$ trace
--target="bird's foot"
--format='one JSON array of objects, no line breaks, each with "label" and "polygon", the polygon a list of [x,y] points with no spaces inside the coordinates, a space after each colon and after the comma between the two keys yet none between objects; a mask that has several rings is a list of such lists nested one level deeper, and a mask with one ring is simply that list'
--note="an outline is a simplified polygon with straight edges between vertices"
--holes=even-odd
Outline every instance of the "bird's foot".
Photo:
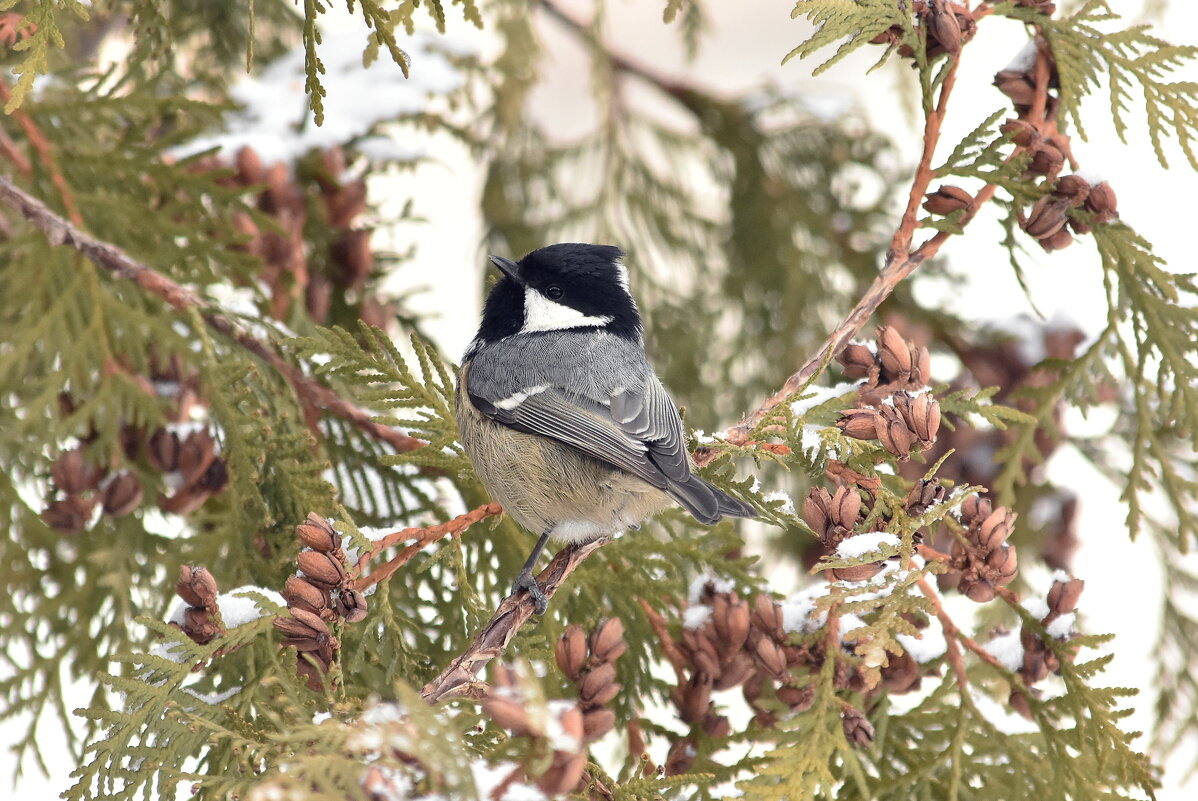
[{"label": "bird's foot", "polygon": [[518,575],[511,588],[511,595],[516,595],[522,590],[526,590],[533,602],[536,614],[543,615],[547,609],[548,599],[536,581],[531,569],[526,567]]}]

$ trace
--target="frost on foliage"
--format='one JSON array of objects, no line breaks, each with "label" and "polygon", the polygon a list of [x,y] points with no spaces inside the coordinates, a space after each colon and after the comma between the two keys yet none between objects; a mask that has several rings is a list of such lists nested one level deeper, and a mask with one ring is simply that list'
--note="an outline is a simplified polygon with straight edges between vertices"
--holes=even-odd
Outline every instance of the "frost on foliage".
[{"label": "frost on foliage", "polygon": [[[377,58],[368,67],[363,65],[363,35],[361,29],[324,34],[319,54],[328,72],[321,79],[326,89],[324,125],[317,126],[310,120],[305,86],[304,49],[298,46],[254,75],[233,85],[230,96],[244,108],[228,117],[225,132],[198,138],[179,150],[178,155],[188,155],[217,147],[231,153],[248,145],[266,160],[291,161],[313,149],[333,147],[367,134],[375,124],[427,109],[429,96],[446,94],[462,86],[462,77],[442,52],[432,46],[443,41],[418,34],[400,43],[414,65],[409,79],[389,59]],[[372,136],[356,144],[357,149],[374,160],[415,160],[423,153],[386,137]]]}]

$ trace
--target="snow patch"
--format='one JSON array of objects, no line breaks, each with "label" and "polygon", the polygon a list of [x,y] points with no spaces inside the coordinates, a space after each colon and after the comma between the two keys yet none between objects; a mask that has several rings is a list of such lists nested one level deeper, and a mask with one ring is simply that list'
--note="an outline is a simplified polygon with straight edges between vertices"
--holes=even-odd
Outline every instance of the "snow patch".
[{"label": "snow patch", "polygon": [[783,491],[773,491],[763,495],[763,500],[767,502],[782,501],[782,505],[776,510],[780,514],[792,516],[796,514],[796,507],[793,498],[787,493]]},{"label": "snow patch", "polygon": [[927,628],[921,631],[919,636],[903,634],[896,635],[896,639],[904,649],[917,663],[926,664],[944,655],[947,649],[947,644],[943,630],[938,620],[933,619]]},{"label": "snow patch", "polygon": [[735,586],[731,580],[719,577],[711,573],[704,573],[696,576],[690,583],[688,590],[688,601],[691,606],[701,605],[701,599],[705,586],[710,583],[716,593],[729,593],[733,591]]},{"label": "snow patch", "polygon": [[1031,71],[1035,65],[1037,48],[1035,40],[1029,40],[1015,55],[1012,59],[1003,69],[1005,71],[1026,73]]},{"label": "snow patch", "polygon": [[1022,667],[1024,652],[1020,639],[1020,632],[1017,630],[995,636],[984,645],[985,650],[1007,669],[1013,672],[1017,671]]},{"label": "snow patch", "polygon": [[[198,138],[176,150],[174,155],[185,156],[215,148],[231,153],[249,145],[266,161],[292,161],[313,149],[336,146],[367,134],[375,124],[427,109],[429,96],[443,95],[458,89],[464,80],[443,51],[444,37],[423,35],[399,38],[399,46],[410,56],[410,78],[383,52],[368,66],[363,66],[363,51],[368,32],[360,27],[334,32],[323,31],[319,54],[327,73],[320,78],[328,94],[324,97],[325,123],[317,127],[311,118],[305,86],[304,51],[300,46],[267,65],[259,74],[240,81],[231,88],[231,98],[244,108],[226,118],[226,131]],[[384,137],[370,137],[360,149],[368,157],[414,161],[422,152]]]},{"label": "snow patch", "polygon": [[218,595],[217,603],[225,628],[235,628],[272,613],[259,606],[257,599],[248,596],[248,593],[260,594],[270,601],[280,606],[286,606],[286,602],[279,592],[255,586],[242,586]]},{"label": "snow patch", "polygon": [[709,606],[700,604],[688,607],[683,614],[683,626],[687,629],[696,629],[701,627],[711,618],[712,610]]},{"label": "snow patch", "polygon": [[798,416],[802,416],[812,409],[832,400],[848,394],[857,392],[860,388],[862,382],[854,381],[841,383],[831,387],[809,387],[803,390],[803,397],[791,403],[790,409]]},{"label": "snow patch", "polygon": [[878,552],[886,545],[898,548],[902,541],[896,536],[887,532],[875,531],[860,533],[845,539],[838,545],[836,553],[839,558],[846,559],[855,559],[860,558],[868,554]]}]

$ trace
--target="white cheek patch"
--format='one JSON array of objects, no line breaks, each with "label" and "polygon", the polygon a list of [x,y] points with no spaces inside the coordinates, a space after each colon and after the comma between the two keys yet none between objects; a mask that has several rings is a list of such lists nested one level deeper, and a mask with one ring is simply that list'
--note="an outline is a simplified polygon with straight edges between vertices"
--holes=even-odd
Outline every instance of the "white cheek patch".
[{"label": "white cheek patch", "polygon": [[501,409],[510,411],[518,406],[530,397],[545,391],[549,389],[549,385],[540,385],[527,388],[499,401],[495,402],[495,406]]},{"label": "white cheek patch", "polygon": [[614,319],[609,316],[588,316],[573,308],[550,300],[531,287],[526,287],[524,309],[525,318],[521,333],[561,330],[580,327],[603,326]]},{"label": "white cheek patch", "polygon": [[614,265],[616,269],[617,281],[624,290],[630,294],[630,288],[628,271],[625,265],[619,262],[615,262]]}]

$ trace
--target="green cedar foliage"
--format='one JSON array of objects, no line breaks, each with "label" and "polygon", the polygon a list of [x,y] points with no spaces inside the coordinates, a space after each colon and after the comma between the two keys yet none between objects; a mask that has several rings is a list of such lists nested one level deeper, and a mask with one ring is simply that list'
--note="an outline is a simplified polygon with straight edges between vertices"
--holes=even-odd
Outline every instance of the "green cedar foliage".
[{"label": "green cedar foliage", "polygon": [[[276,322],[264,257],[248,246],[244,220],[277,234],[283,228],[256,193],[202,156],[174,158],[171,150],[219,124],[236,69],[303,47],[313,122],[322,119],[321,2],[65,2],[7,0],[0,9],[25,15],[27,36],[0,57],[15,77],[10,105],[48,140],[50,156],[11,115],[0,126],[32,166],[4,172],[85,230],[198,293],[205,307],[177,311],[0,209],[0,575],[0,719],[31,722],[14,754],[45,767],[38,726],[72,724],[73,799],[169,797],[181,781],[205,798],[363,798],[383,780],[401,797],[476,798],[502,774],[521,786],[550,771],[558,740],[547,732],[511,737],[473,703],[424,704],[417,691],[470,642],[520,566],[534,538],[506,518],[491,518],[421,551],[371,593],[365,621],[333,624],[338,659],[319,690],[305,683],[271,625],[300,548],[293,530],[311,512],[334,520],[352,554],[398,528],[435,525],[488,501],[455,438],[452,364],[399,308],[402,324],[387,332],[357,318],[379,275],[355,291],[335,290],[328,327],[298,305]],[[956,510],[977,487],[955,469],[966,454],[924,454],[903,465],[876,442],[851,438],[834,425],[857,388],[809,385],[769,413],[752,436],[773,449],[690,440],[717,452],[704,477],[757,507],[770,530],[769,559],[792,572],[848,569],[885,559],[893,566],[872,583],[813,580],[809,623],[790,627],[786,646],[824,657],[789,677],[811,700],[801,713],[771,694],[723,735],[676,715],[678,679],[663,660],[663,638],[683,643],[694,577],[715,574],[744,599],[781,590],[732,521],[707,530],[676,509],[597,553],[577,569],[544,618],[523,628],[509,648],[528,713],[543,720],[578,693],[554,664],[554,644],[566,625],[619,617],[629,650],[618,662],[615,747],[588,755],[586,798],[756,798],[1082,798],[1151,795],[1159,773],[1121,725],[1130,691],[1102,686],[1101,635],[1051,636],[1037,613],[997,603],[963,633],[983,641],[993,622],[1020,628],[1050,651],[1060,667],[1041,698],[1015,666],[964,653],[965,684],[943,654],[929,657],[917,696],[878,684],[938,611],[917,585],[938,580],[939,562],[916,559],[917,532],[964,537]],[[491,63],[457,60],[487,90],[463,94],[457,112],[420,121],[466,141],[486,162],[482,213],[492,249],[513,254],[564,239],[618,242],[630,250],[660,372],[685,406],[691,428],[720,429],[771,391],[816,348],[873,277],[888,241],[890,187],[904,183],[885,137],[851,113],[828,121],[776,86],[732,98],[662,76],[606,47],[602,27],[564,26],[590,53],[597,125],[576,141],[562,142],[526,112],[544,57],[534,25],[545,4],[350,0],[368,27],[362,55],[411,71],[402,41],[419,20],[493,28],[502,47]],[[1123,386],[1128,410],[1110,436],[1126,444],[1127,464],[1094,445],[1085,454],[1110,474],[1126,471],[1130,531],[1151,535],[1167,563],[1157,754],[1198,731],[1196,621],[1178,600],[1198,579],[1168,557],[1188,551],[1198,530],[1192,462],[1198,418],[1193,277],[1168,273],[1145,240],[1120,222],[1093,228],[1111,305],[1108,329],[1076,356],[1042,364],[1052,379],[1019,390],[934,387],[948,430],[974,426],[1007,432],[991,496],[1022,513],[1055,490],[1034,473],[1062,402],[1084,409],[1103,401],[1098,387]],[[1192,52],[1120,24],[1105,2],[1052,19],[1016,2],[995,5],[994,14],[1041,25],[1059,65],[1062,116],[1081,133],[1080,98],[1105,85],[1117,123],[1143,115],[1161,161],[1164,141],[1178,141],[1192,163],[1193,87],[1167,78]],[[925,55],[926,30],[895,0],[803,0],[794,9],[816,28],[790,55],[827,58],[821,70],[888,30],[912,48],[923,108],[931,108],[948,61]],[[861,532],[885,523],[898,542],[852,558],[824,554],[790,500],[819,484],[833,459],[878,484]],[[1047,191],[1027,181],[995,111],[935,164],[936,176],[981,179],[1000,188],[1013,267],[1020,271],[1017,211]],[[204,322],[231,290],[255,309],[239,320],[283,361],[427,445],[399,452],[328,409],[316,408],[274,367]],[[228,481],[196,507],[177,513],[155,508],[180,488],[152,451],[151,433],[178,421],[184,390],[195,394],[190,421],[215,437]],[[91,515],[78,532],[49,525],[46,502],[60,493],[59,455],[77,448],[97,468],[136,475],[145,499],[130,515]],[[219,636],[201,645],[167,624],[179,565],[206,565],[222,587]],[[886,311],[927,326],[939,351],[962,357],[987,337],[946,309],[927,306],[902,286]],[[686,743],[692,761],[669,776],[626,747],[625,725],[635,722],[657,751]],[[693,53],[707,24],[701,3],[668,1],[662,14]],[[297,234],[315,264],[336,268],[327,252],[340,230],[315,211]],[[941,479],[953,492],[917,515],[904,499],[917,477]],[[294,169],[307,209],[318,209],[319,153]],[[124,65],[91,72],[99,42],[111,35],[130,46]],[[66,709],[67,681],[97,682],[82,710]],[[645,84],[674,118],[620,91],[624,81]],[[1030,562],[1045,533],[1020,523],[1021,561]],[[1015,692],[1032,720],[1014,733],[1005,706]],[[960,232],[961,215],[922,220],[932,230]],[[872,728],[871,743],[845,724],[856,714]],[[382,172],[347,144],[355,167]],[[663,616],[664,636],[647,615],[646,606]],[[172,359],[180,375],[159,376]]]}]

